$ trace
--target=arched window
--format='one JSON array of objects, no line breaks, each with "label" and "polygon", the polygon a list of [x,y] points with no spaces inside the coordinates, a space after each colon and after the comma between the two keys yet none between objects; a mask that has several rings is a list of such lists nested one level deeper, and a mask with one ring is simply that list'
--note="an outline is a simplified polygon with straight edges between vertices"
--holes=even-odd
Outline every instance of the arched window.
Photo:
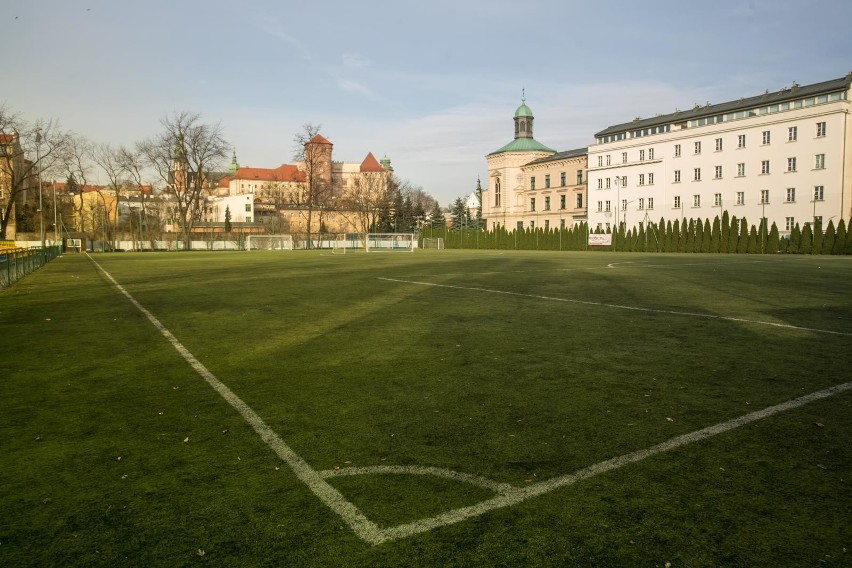
[{"label": "arched window", "polygon": [[500,178],[495,178],[495,194],[494,192],[495,198],[495,204],[494,202],[495,207],[499,207],[501,204],[501,189]]}]

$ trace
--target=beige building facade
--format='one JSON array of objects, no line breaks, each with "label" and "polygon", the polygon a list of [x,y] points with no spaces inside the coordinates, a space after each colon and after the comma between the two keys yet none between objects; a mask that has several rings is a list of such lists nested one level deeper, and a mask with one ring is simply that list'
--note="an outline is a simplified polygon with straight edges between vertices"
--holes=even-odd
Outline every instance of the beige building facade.
[{"label": "beige building facade", "polygon": [[522,98],[522,103],[516,110],[514,116],[514,140],[486,156],[488,172],[487,186],[482,189],[482,215],[486,229],[491,230],[502,227],[508,230],[534,228],[552,229],[569,227],[586,220],[586,178],[587,160],[585,148],[562,152],[557,152],[535,140],[533,134],[534,115]]}]

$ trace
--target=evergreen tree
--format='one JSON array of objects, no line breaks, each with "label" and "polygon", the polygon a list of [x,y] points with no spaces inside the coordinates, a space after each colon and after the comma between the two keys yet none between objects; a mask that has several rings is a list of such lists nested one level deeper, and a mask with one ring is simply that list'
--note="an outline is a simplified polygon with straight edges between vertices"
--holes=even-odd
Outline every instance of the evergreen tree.
[{"label": "evergreen tree", "polygon": [[[665,234],[666,234],[664,250],[666,252],[673,252],[673,232],[676,230],[671,221],[666,221],[666,227]],[[674,222],[677,223],[677,221]]]},{"label": "evergreen tree", "polygon": [[687,221],[681,218],[681,228],[678,246],[678,252],[682,253],[687,252],[687,248],[691,231],[689,230]]},{"label": "evergreen tree", "polygon": [[754,225],[752,225],[748,237],[748,242],[746,250],[747,254],[755,254],[760,252],[758,232]]},{"label": "evergreen tree", "polygon": [[845,250],[846,242],[848,238],[846,227],[845,220],[841,219],[838,224],[834,242],[831,253],[835,255],[844,254]]},{"label": "evergreen tree", "polygon": [[429,224],[430,228],[435,229],[441,229],[445,227],[445,219],[443,211],[436,200],[429,214]]},{"label": "evergreen tree", "polygon": [[767,238],[766,246],[764,252],[771,254],[779,252],[780,241],[779,238],[779,232],[776,224],[773,222]]},{"label": "evergreen tree", "polygon": [[732,216],[731,218],[728,236],[728,253],[736,253],[737,251],[739,236],[739,222],[736,216]]},{"label": "evergreen tree", "polygon": [[695,233],[692,250],[691,252],[698,253],[702,252],[703,232],[703,225],[700,219],[696,219],[694,229]]},{"label": "evergreen tree", "polygon": [[224,222],[224,229],[225,233],[231,233],[232,229],[231,213],[228,205],[226,207]]},{"label": "evergreen tree", "polygon": [[711,231],[711,236],[710,251],[716,253],[721,252],[721,221],[717,215],[714,219],[713,225]]},{"label": "evergreen tree", "polygon": [[800,244],[799,249],[799,253],[804,254],[809,254],[813,251],[811,251],[813,240],[813,234],[810,223],[806,223],[802,231]]},{"label": "evergreen tree", "polygon": [[787,248],[787,252],[793,254],[798,254],[801,242],[801,231],[799,227],[798,223],[796,223],[791,231]]},{"label": "evergreen tree", "polygon": [[736,252],[742,254],[747,252],[748,246],[748,239],[749,235],[747,222],[744,217],[740,222],[739,235]]},{"label": "evergreen tree", "polygon": [[721,223],[720,248],[720,252],[725,253],[729,253],[730,229],[731,223],[727,209],[723,213]]},{"label": "evergreen tree", "polygon": [[647,235],[644,223],[640,223],[637,235],[635,250],[639,252],[646,252],[647,248]]},{"label": "evergreen tree", "polygon": [[702,253],[708,253],[711,251],[712,233],[710,224],[709,219],[705,219],[703,229],[702,235],[701,250]]},{"label": "evergreen tree", "polygon": [[779,239],[779,253],[785,254],[788,252],[789,244],[789,239],[786,237],[784,237]]},{"label": "evergreen tree", "polygon": [[691,253],[694,252],[695,244],[695,223],[693,219],[689,219],[687,227],[686,239],[685,248],[685,252]]},{"label": "evergreen tree", "polygon": [[821,254],[823,241],[823,235],[821,223],[814,223],[813,235],[812,240],[810,254]]},{"label": "evergreen tree", "polygon": [[831,254],[836,237],[836,233],[834,225],[832,220],[830,219],[824,236],[822,242],[820,254]]}]

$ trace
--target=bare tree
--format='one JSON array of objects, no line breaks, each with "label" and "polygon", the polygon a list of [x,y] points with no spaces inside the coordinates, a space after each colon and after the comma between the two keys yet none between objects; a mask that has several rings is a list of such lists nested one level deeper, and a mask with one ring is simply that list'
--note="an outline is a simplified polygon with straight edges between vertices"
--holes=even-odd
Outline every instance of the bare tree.
[{"label": "bare tree", "polygon": [[[79,220],[79,226],[74,227],[82,232],[86,232],[86,217],[84,209],[85,201],[83,194],[86,190],[90,176],[92,165],[91,161],[92,149],[91,143],[84,137],[76,135],[69,135],[66,143],[62,149],[60,160],[61,167],[67,179],[73,181],[74,187],[71,192],[72,204],[74,212],[75,222]],[[95,214],[94,210],[97,203],[89,204],[90,235],[94,238],[95,226]]]},{"label": "bare tree", "polygon": [[[151,249],[155,248],[150,229],[150,221],[146,207],[146,194],[145,185],[143,179],[143,173],[145,170],[145,157],[138,148],[129,148],[122,145],[117,151],[118,160],[122,171],[128,176],[139,192],[140,197],[141,211],[139,221],[140,248],[146,232],[151,240]],[[149,229],[144,232],[144,228]]]},{"label": "bare tree", "polygon": [[109,184],[112,188],[115,194],[114,213],[114,218],[109,220],[109,211],[107,208],[107,239],[110,243],[111,248],[115,248],[115,243],[116,237],[115,233],[118,227],[118,216],[120,201],[120,190],[122,183],[122,179],[125,173],[121,159],[121,155],[119,151],[114,149],[108,144],[96,144],[91,147],[93,160],[105,174]]},{"label": "bare tree", "polygon": [[391,196],[387,172],[360,172],[353,181],[353,187],[344,198],[344,208],[353,212],[356,217],[355,225],[360,232],[368,232],[376,227],[382,212],[389,207]]},{"label": "bare tree", "polygon": [[38,173],[52,166],[67,142],[68,134],[61,130],[57,120],[38,120],[33,123],[27,123],[20,115],[9,110],[4,104],[0,104],[0,238],[5,240],[9,223],[15,213],[15,204],[24,202],[28,188],[38,189]]},{"label": "bare tree", "polygon": [[311,240],[313,217],[314,210],[320,210],[320,225],[322,225],[322,212],[329,207],[332,200],[331,157],[331,144],[319,135],[321,126],[305,123],[302,131],[297,133],[294,138],[294,159],[303,164],[305,178],[303,192],[295,192],[300,212],[304,211],[307,222],[307,247],[311,248]]},{"label": "bare tree", "polygon": [[177,209],[177,220],[180,227],[185,249],[190,250],[192,228],[200,216],[209,175],[221,162],[227,158],[229,146],[224,139],[222,129],[219,123],[213,125],[202,123],[199,114],[184,111],[162,119],[163,132],[156,137],[140,142],[138,148],[145,158],[146,163],[154,169],[159,177],[164,181],[175,198]]}]

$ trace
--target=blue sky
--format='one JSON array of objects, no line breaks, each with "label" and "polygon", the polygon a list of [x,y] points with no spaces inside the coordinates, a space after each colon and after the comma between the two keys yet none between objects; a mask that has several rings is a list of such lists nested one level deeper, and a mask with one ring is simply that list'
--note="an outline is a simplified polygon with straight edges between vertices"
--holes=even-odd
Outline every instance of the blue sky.
[{"label": "blue sky", "polygon": [[321,124],[321,131],[334,145],[335,160],[360,161],[370,152],[391,158],[397,176],[425,189],[444,205],[470,192],[486,173],[485,155],[513,139],[512,117],[525,88],[527,103],[535,113],[535,139],[559,151],[592,144],[594,133],[611,125],[702,104],[724,102],[788,86],[834,79],[852,71],[848,26],[852,18],[852,1],[787,1],[644,2],[531,0],[331,1],[204,1],[0,0],[0,37],[15,50],[0,59],[0,102],[29,119],[57,117],[63,126],[98,142],[130,144],[160,131],[159,119],[175,111],[195,111],[207,122],[220,122],[242,165],[271,168],[292,161],[293,138],[305,123]]}]

